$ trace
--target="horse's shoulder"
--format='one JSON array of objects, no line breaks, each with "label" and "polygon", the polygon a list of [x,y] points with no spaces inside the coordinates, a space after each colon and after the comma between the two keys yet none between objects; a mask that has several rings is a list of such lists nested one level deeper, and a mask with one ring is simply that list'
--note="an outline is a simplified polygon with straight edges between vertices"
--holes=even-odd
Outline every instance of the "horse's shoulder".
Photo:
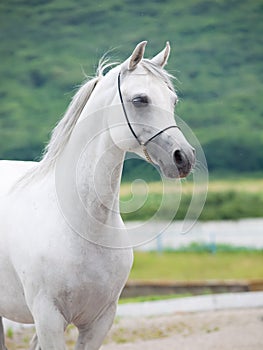
[{"label": "horse's shoulder", "polygon": [[20,161],[4,160],[0,160],[0,196],[8,192],[16,182],[17,181],[29,170],[34,168],[39,163],[28,161]]}]

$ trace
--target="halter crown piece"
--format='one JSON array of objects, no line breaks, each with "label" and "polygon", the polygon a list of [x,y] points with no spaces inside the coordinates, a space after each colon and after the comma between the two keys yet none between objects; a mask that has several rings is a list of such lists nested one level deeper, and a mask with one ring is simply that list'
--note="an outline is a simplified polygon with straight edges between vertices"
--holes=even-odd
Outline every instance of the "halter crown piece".
[{"label": "halter crown piece", "polygon": [[180,131],[180,128],[176,125],[172,125],[162,129],[151,137],[145,142],[141,141],[138,137],[133,128],[128,117],[127,111],[125,107],[121,90],[121,72],[119,72],[118,77],[118,90],[121,103],[124,114],[125,117],[129,128],[131,132],[139,144],[142,148],[142,149],[147,161],[153,164],[155,164],[154,163],[149,154],[147,150],[146,145],[156,137],[163,133],[165,131],[172,128],[178,128]]}]

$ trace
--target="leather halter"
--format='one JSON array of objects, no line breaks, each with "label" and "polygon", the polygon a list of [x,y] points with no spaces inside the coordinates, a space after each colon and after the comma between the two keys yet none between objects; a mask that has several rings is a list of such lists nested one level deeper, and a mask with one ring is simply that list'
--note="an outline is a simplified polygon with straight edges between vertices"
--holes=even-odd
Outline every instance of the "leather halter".
[{"label": "leather halter", "polygon": [[119,72],[118,77],[118,91],[122,107],[128,126],[131,132],[141,147],[148,162],[154,164],[147,150],[146,145],[156,137],[163,133],[165,131],[172,128],[178,128],[180,131],[180,128],[176,125],[172,125],[165,128],[161,130],[152,136],[146,141],[145,142],[141,141],[135,132],[132,126],[128,117],[127,111],[125,107],[121,90],[121,84],[120,80],[121,76],[121,72]]}]

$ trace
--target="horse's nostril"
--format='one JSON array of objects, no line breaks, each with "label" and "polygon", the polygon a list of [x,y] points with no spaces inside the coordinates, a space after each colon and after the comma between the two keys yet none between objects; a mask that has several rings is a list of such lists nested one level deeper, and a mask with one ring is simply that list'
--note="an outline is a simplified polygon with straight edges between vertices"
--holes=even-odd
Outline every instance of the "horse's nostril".
[{"label": "horse's nostril", "polygon": [[183,164],[185,159],[183,154],[180,150],[176,150],[174,153],[174,160],[177,165],[181,165]]}]

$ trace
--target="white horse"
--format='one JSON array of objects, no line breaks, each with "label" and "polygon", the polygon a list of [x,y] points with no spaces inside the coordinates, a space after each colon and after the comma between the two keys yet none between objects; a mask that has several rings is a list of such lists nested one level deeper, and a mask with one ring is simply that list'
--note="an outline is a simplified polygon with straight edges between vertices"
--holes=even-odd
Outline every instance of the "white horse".
[{"label": "white horse", "polygon": [[[195,160],[194,151],[174,122],[174,106],[177,101],[177,96],[172,86],[169,75],[163,68],[168,59],[170,49],[169,42],[163,50],[151,60],[143,59],[146,42],[141,42],[126,61],[103,75],[104,66],[100,66],[97,77],[85,83],[75,95],[67,111],[52,133],[52,137],[41,162],[0,161],[0,350],[6,349],[1,317],[22,323],[35,323],[36,333],[31,344],[31,349],[54,350],[65,350],[64,330],[70,322],[78,328],[79,334],[75,350],[92,350],[99,349],[113,321],[119,296],[126,281],[133,262],[132,249],[128,247],[123,223],[119,213],[119,191],[122,168],[125,152],[131,151],[158,165],[165,176],[173,178],[185,177],[190,172]],[[78,175],[78,197],[72,188],[76,171]],[[73,153],[80,148],[77,143],[86,138],[80,154]],[[84,212],[75,201],[79,197],[85,208]]]}]

